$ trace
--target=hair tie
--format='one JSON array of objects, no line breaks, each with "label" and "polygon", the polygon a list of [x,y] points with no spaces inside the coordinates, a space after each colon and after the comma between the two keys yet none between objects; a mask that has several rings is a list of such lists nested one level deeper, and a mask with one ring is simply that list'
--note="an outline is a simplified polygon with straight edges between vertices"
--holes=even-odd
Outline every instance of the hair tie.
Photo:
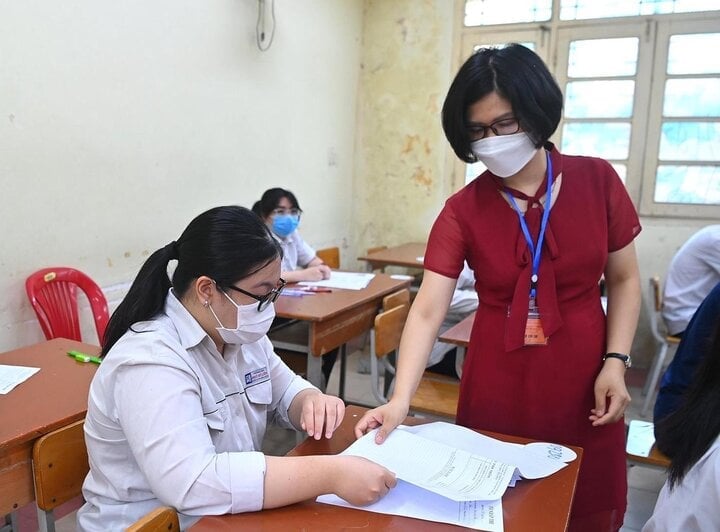
[{"label": "hair tie", "polygon": [[178,245],[176,241],[172,241],[164,247],[165,253],[169,256],[169,260],[175,260],[179,259],[179,249]]}]

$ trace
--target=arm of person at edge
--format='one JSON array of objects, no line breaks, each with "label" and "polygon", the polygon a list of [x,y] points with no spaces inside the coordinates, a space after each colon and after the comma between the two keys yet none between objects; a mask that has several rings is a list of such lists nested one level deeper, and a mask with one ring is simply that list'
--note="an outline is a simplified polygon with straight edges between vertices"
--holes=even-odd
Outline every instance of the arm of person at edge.
[{"label": "arm of person at edge", "polygon": [[[634,243],[632,242],[623,248],[608,255],[608,260],[604,274],[607,290],[607,343],[606,352],[629,354],[636,328],[641,304],[641,291],[638,266]],[[607,358],[594,384],[595,406],[589,417],[594,427],[614,423],[621,418],[631,399],[624,380],[625,366],[621,360],[614,358]]]},{"label": "arm of person at edge", "polygon": [[284,280],[289,283],[293,283],[303,281],[317,281],[329,279],[331,274],[331,270],[320,258],[316,256],[302,269],[288,271],[284,271],[280,274]]},{"label": "arm of person at edge", "polygon": [[394,392],[389,402],[365,413],[355,426],[355,436],[358,438],[369,431],[379,427],[375,440],[379,445],[404,420],[408,413],[411,398],[415,392],[425,370],[429,356],[450,303],[456,284],[456,280],[425,269],[420,288],[409,312],[400,342]]},{"label": "arm of person at edge", "polygon": [[[397,482],[394,474],[385,468],[362,457],[348,456],[314,456],[276,457],[266,455],[263,509],[275,508],[313,498],[326,493],[333,493],[354,505],[368,505],[382,498]],[[316,389],[307,389],[298,393],[291,403],[288,413],[290,420],[296,427],[300,427],[317,440],[321,438],[324,426],[326,438],[330,438],[343,419],[345,406],[339,398],[323,394]]]}]

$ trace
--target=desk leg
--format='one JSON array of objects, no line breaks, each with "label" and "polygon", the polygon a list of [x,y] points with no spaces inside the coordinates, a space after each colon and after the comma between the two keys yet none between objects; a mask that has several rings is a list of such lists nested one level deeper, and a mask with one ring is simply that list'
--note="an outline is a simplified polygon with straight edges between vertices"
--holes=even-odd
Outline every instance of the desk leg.
[{"label": "desk leg", "polygon": [[344,401],[344,398],[346,373],[347,353],[346,354],[347,345],[345,343],[340,346],[340,368],[338,397]]},{"label": "desk leg", "polygon": [[458,376],[460,379],[462,376],[462,370],[465,356],[466,352],[466,348],[461,346],[457,346],[456,350],[455,369]]},{"label": "desk leg", "polygon": [[316,356],[309,352],[307,354],[307,380],[316,387],[324,391],[322,384],[322,361],[321,356]]}]

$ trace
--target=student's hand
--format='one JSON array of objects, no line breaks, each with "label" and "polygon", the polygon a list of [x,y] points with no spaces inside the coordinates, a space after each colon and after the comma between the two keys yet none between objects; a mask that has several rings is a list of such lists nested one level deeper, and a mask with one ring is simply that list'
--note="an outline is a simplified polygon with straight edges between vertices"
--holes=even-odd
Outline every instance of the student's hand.
[{"label": "student's hand", "polygon": [[342,461],[341,468],[341,474],[337,475],[334,493],[351,504],[359,506],[363,506],[374,503],[386,495],[389,490],[397,484],[396,475],[380,465],[361,457],[353,456],[338,456],[337,459]]},{"label": "student's hand", "polygon": [[408,407],[392,400],[386,404],[366,412],[356,425],[354,430],[356,438],[359,438],[368,432],[380,426],[374,441],[378,444],[383,443],[387,437],[406,417],[408,413]]},{"label": "student's hand", "polygon": [[613,423],[622,417],[631,399],[626,387],[624,377],[625,368],[621,361],[614,359],[607,359],[595,382],[594,388],[595,402],[595,408],[591,410],[590,418],[594,427]]},{"label": "student's hand", "polygon": [[312,281],[318,281],[322,280],[329,279],[331,274],[331,270],[328,266],[324,264],[313,266],[306,268],[303,272],[307,278],[303,280]]},{"label": "student's hand", "polygon": [[302,404],[300,424],[302,429],[306,431],[309,436],[317,440],[322,439],[324,429],[325,437],[329,439],[340,424],[344,416],[345,410],[345,406],[342,400],[337,397],[324,394],[316,390],[301,392],[306,394],[302,397]]}]

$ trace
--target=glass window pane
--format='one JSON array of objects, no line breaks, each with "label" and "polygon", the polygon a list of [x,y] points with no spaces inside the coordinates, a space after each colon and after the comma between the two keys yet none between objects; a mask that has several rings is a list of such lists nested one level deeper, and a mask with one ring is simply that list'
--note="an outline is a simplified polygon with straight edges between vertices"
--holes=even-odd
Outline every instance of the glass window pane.
[{"label": "glass window pane", "polygon": [[552,0],[465,0],[465,26],[472,26],[528,22],[549,21],[551,16]]},{"label": "glass window pane", "polygon": [[561,151],[568,154],[595,156],[608,159],[624,160],[628,158],[631,125],[627,123],[570,122],[565,124],[563,128],[562,145]]},{"label": "glass window pane", "polygon": [[657,169],[654,201],[660,203],[680,203],[699,204],[720,205],[720,166],[679,166],[661,165]]},{"label": "glass window pane", "polygon": [[593,81],[571,82],[566,85],[565,116],[571,118],[627,118],[632,116],[634,90],[635,82],[631,80],[619,80],[615,81]]},{"label": "glass window pane", "polygon": [[720,33],[705,34],[674,35],[670,37],[667,70],[667,74],[693,74],[720,73],[720,56],[717,52],[720,48]]},{"label": "glass window pane", "polygon": [[569,20],[627,16],[711,11],[720,9],[717,0],[561,0],[560,20]]},{"label": "glass window pane", "polygon": [[568,77],[572,78],[583,77],[603,77],[612,76],[635,75],[637,68],[638,45],[639,41],[636,37],[626,38],[600,39],[571,41],[569,50],[568,69]]},{"label": "glass window pane", "polygon": [[615,163],[611,163],[612,166],[620,178],[623,183],[626,183],[627,170],[627,166],[624,164]]},{"label": "glass window pane", "polygon": [[720,122],[665,122],[662,126],[659,159],[665,161],[669,160],[680,161],[720,161]]},{"label": "glass window pane", "polygon": [[684,79],[671,79],[666,81],[663,108],[663,115],[669,117],[715,117],[720,116],[720,78],[710,78],[698,79],[686,78]]}]

